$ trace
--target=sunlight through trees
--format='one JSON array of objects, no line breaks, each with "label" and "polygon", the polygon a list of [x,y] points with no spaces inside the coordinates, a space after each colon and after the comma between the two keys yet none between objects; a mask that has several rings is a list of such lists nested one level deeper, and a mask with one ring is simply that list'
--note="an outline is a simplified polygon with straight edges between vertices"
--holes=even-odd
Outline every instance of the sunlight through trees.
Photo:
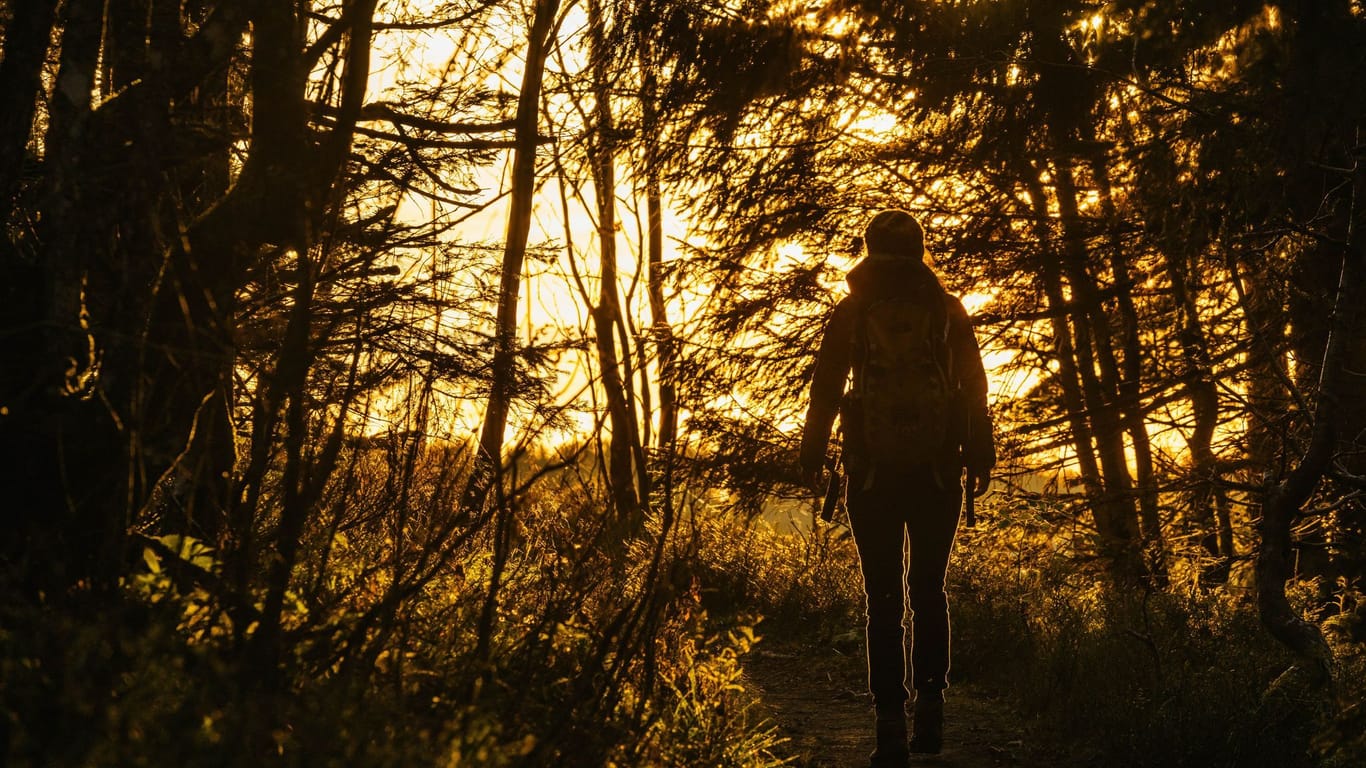
[{"label": "sunlight through trees", "polygon": [[[933,268],[968,307],[986,354],[1001,463],[978,530],[962,533],[967,618],[1053,661],[1062,646],[1136,636],[1157,660],[1149,686],[1170,692],[1176,667],[1242,653],[1237,683],[1267,696],[1319,702],[1282,720],[1284,752],[1232,745],[1222,764],[1350,764],[1364,754],[1359,698],[1366,683],[1366,238],[1366,14],[1351,0],[1222,3],[818,0],[342,0],[25,0],[0,6],[0,360],[0,431],[9,525],[0,573],[0,743],[6,764],[229,764],[775,765],[792,756],[748,707],[739,661],[766,626],[823,633],[861,598],[847,593],[851,548],[838,531],[818,524],[794,462],[816,346],[874,211],[904,207],[924,221]],[[1161,643],[1156,631],[1202,623],[1221,648]],[[1011,625],[994,593],[1037,604],[1041,619]]]}]

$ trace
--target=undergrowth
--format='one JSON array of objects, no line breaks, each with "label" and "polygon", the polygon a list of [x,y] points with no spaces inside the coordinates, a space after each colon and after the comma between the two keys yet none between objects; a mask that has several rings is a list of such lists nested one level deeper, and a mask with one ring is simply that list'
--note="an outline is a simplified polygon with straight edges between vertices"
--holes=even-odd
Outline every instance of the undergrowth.
[{"label": "undergrowth", "polygon": [[960,539],[950,580],[955,636],[955,670],[958,676],[1003,692],[1062,738],[1079,740],[1104,756],[1107,765],[1152,766],[1304,766],[1361,764],[1361,746],[1333,736],[1348,702],[1359,701],[1366,687],[1363,647],[1331,635],[1340,664],[1334,688],[1317,687],[1260,625],[1253,592],[1237,578],[1220,585],[1201,585],[1193,578],[1175,578],[1166,589],[1119,591],[1108,583],[1081,536],[1047,521],[1031,507],[995,509],[991,524]]},{"label": "undergrowth", "polygon": [[[441,502],[440,472],[411,481],[411,512],[399,527],[377,468],[339,486],[348,524],[319,524],[311,533],[289,596],[277,693],[267,694],[251,655],[252,632],[202,584],[185,577],[184,562],[215,573],[218,555],[204,543],[169,535],[139,551],[140,563],[117,593],[26,597],[16,584],[0,583],[0,748],[6,765],[660,766],[761,768],[784,764],[784,744],[756,712],[740,663],[761,636],[858,649],[862,641],[862,598],[855,550],[845,527],[824,525],[795,534],[698,504],[666,530],[657,514],[637,534],[611,544],[596,495],[579,482],[547,482],[512,505],[494,600],[489,599],[497,550],[492,529],[463,542],[437,563],[422,558],[424,514]],[[1027,505],[986,510],[984,526],[961,534],[950,573],[955,679],[998,692],[1052,734],[1110,766],[1361,766],[1366,652],[1320,611],[1338,661],[1335,688],[1314,688],[1260,626],[1251,594],[1233,583],[1211,587],[1177,579],[1167,589],[1116,594],[1079,538]],[[1306,610],[1319,591],[1303,584],[1295,594]],[[409,576],[419,566],[431,568],[429,579]]]},{"label": "undergrowth", "polygon": [[[1366,766],[1366,706],[1366,648],[1334,629],[1331,614],[1323,621],[1338,662],[1333,686],[1317,687],[1260,625],[1253,594],[1235,578],[1229,585],[1204,585],[1180,576],[1166,589],[1117,594],[1081,536],[1023,504],[986,509],[979,529],[960,531],[948,582],[954,633],[952,678],[1001,695],[1053,737],[1108,766],[1234,766]],[[846,528],[824,526],[799,534],[779,533],[761,520],[749,525],[712,521],[712,537],[727,544],[704,554],[703,574],[716,599],[733,609],[746,608],[770,617],[762,626],[767,635],[797,635],[812,644],[862,644],[862,600],[855,553]],[[1300,585],[1294,593],[1308,616],[1313,585]]]},{"label": "undergrowth", "polygon": [[752,711],[739,663],[756,638],[752,623],[732,613],[717,619],[705,604],[699,573],[705,523],[665,530],[656,515],[631,537],[612,537],[596,493],[568,472],[510,504],[503,528],[493,524],[461,540],[461,531],[434,525],[451,487],[440,465],[408,467],[400,499],[382,461],[361,470],[339,481],[314,518],[287,598],[279,665],[261,665],[249,607],[226,607],[212,587],[223,570],[213,547],[185,536],[148,536],[129,575],[113,593],[27,594],[17,582],[0,582],[0,763],[12,766],[296,765],[301,766],[652,766],[764,768],[781,764],[774,730]]}]

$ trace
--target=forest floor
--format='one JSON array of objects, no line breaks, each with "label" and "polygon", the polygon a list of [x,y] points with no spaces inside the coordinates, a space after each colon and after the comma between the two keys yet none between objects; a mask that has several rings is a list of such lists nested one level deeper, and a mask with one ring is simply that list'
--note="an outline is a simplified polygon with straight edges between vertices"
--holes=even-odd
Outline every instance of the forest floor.
[{"label": "forest floor", "polygon": [[[757,713],[771,720],[784,742],[777,752],[799,768],[858,768],[866,765],[873,746],[873,713],[866,687],[864,660],[860,649],[843,652],[834,648],[762,641],[743,660],[745,674],[758,696]],[[955,684],[946,694],[945,748],[939,756],[914,756],[911,764],[954,768],[1082,768],[1100,764],[1095,754],[1060,744],[1001,701],[972,686]]]}]

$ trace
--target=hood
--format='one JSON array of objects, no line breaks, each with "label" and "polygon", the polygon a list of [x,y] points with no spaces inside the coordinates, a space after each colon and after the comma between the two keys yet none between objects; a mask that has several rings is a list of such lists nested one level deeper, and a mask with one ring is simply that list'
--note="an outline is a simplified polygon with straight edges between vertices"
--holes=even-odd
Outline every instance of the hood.
[{"label": "hood", "polygon": [[915,295],[932,288],[942,291],[942,286],[933,271],[920,260],[866,257],[851,269],[846,278],[852,297],[875,298],[897,295]]}]

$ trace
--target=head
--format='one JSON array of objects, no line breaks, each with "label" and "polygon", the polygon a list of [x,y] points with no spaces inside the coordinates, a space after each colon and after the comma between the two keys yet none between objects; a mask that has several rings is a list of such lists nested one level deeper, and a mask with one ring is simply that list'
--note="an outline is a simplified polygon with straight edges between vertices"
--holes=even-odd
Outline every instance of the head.
[{"label": "head", "polygon": [[903,210],[891,209],[877,213],[868,224],[864,236],[870,259],[903,259],[923,261],[925,256],[923,229],[914,216]]}]

